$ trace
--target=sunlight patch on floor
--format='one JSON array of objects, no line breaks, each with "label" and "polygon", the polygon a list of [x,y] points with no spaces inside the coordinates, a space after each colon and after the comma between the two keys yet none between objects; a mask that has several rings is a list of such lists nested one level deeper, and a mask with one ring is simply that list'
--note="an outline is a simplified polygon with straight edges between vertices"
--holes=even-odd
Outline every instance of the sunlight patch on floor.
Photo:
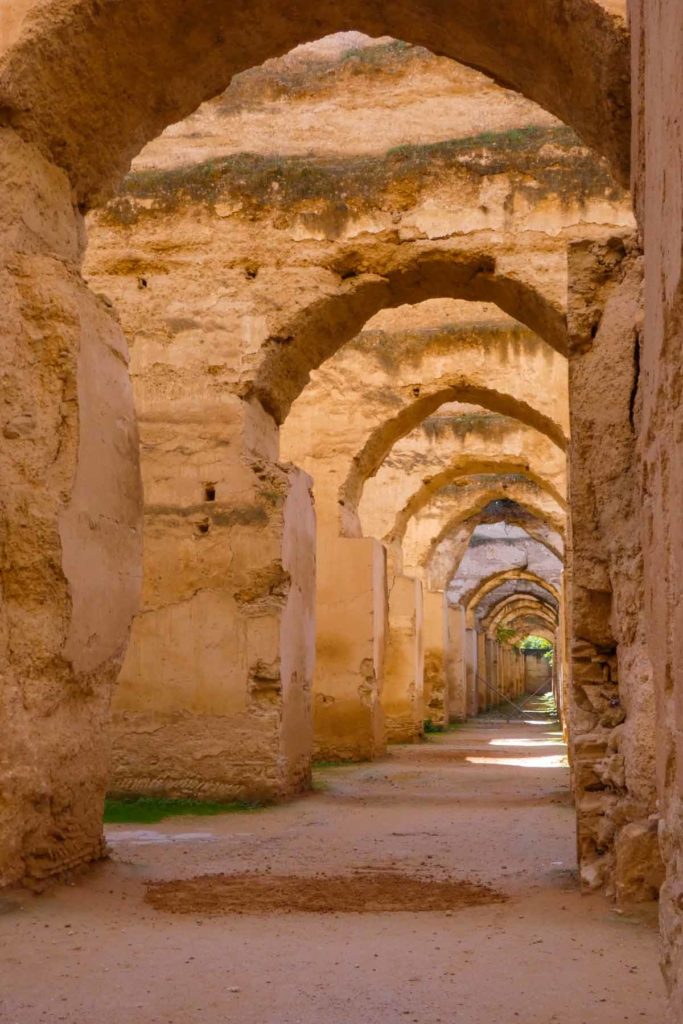
[{"label": "sunlight patch on floor", "polygon": [[566,755],[562,754],[552,754],[554,755],[522,757],[517,758],[511,757],[467,757],[466,761],[470,764],[504,766],[527,768],[568,768],[568,761]]},{"label": "sunlight patch on floor", "polygon": [[544,746],[563,747],[564,743],[558,739],[543,739],[501,738],[489,741],[489,746],[518,747],[542,747]]}]

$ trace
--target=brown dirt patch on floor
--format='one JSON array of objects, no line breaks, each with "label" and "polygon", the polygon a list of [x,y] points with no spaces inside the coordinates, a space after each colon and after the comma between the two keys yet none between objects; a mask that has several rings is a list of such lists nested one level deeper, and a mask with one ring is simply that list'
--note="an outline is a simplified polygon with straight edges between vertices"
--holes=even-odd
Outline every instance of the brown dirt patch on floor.
[{"label": "brown dirt patch on floor", "polygon": [[319,913],[346,912],[356,913],[444,911],[507,901],[507,896],[486,886],[465,880],[436,881],[424,880],[394,872],[387,871],[359,876],[281,876],[246,873],[230,875],[203,875],[188,879],[148,883],[145,900],[156,909],[177,914],[188,913],[206,915],[306,912]]}]

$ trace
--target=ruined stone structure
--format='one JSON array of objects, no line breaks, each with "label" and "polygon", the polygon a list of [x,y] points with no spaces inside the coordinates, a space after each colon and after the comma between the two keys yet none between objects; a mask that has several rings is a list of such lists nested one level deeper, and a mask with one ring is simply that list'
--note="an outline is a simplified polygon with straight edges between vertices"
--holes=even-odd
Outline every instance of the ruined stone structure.
[{"label": "ruined stone structure", "polygon": [[[0,5],[0,236],[6,360],[2,388],[2,694],[0,700],[0,883],[36,885],[101,857],[104,791],[213,799],[281,800],[309,789],[313,759],[362,760],[550,686],[561,709],[571,753],[581,883],[627,904],[661,896],[662,955],[674,1022],[683,1014],[683,850],[680,631],[680,357],[683,244],[683,27],[678,0],[630,0],[627,20],[619,0],[455,0],[338,7],[326,1],[290,15],[275,3],[121,4],[106,0],[26,0]],[[530,634],[553,644],[554,663],[519,648]]]}]

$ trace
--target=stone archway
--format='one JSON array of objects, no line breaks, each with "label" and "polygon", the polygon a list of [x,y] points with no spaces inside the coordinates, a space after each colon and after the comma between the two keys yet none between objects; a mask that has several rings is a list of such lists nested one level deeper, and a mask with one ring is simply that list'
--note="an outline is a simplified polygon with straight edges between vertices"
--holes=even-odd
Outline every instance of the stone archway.
[{"label": "stone archway", "polygon": [[[133,152],[149,137],[170,120],[186,112],[184,105],[195,106],[198,99],[217,91],[218,79],[231,73],[220,44],[235,47],[243,54],[248,52],[236,33],[232,34],[228,45],[221,29],[228,29],[235,11],[227,12],[221,4],[219,21],[213,5],[205,10],[206,20],[183,21],[185,8],[166,9],[161,17],[157,6],[149,4],[138,6],[133,21],[121,5],[112,3],[98,4],[75,0],[60,5],[55,13],[50,3],[44,4],[35,19],[29,18],[18,44],[7,54],[0,72],[0,95],[10,129],[8,133],[13,145],[18,140],[16,166],[37,168],[37,186],[30,200],[34,202],[46,177],[52,174],[52,168],[43,163],[33,147],[54,160],[57,166],[68,171],[81,209],[104,194],[109,185],[121,172]],[[503,308],[525,309],[522,318],[546,337],[561,335],[562,317],[557,308],[547,308],[515,280],[497,273],[490,261],[475,255],[457,283],[458,289],[471,286],[468,296],[490,298],[501,288],[500,300]],[[70,630],[76,634],[76,650],[65,649],[73,656],[64,672],[71,678],[74,674],[81,684],[85,683],[85,672],[79,669],[79,656],[90,637],[88,614],[96,603],[92,600],[72,600],[73,584],[84,580],[78,573],[78,566],[66,563],[67,585],[60,578],[60,565],[41,567],[41,582],[53,583],[56,578],[64,590],[71,588],[58,612],[60,620],[48,646],[55,657],[65,650],[64,641]],[[586,58],[595,71],[595,84],[604,82],[606,63],[609,67],[608,80],[616,86],[621,79],[611,73],[622,63],[619,55],[626,47],[626,34],[593,3],[576,1],[595,29],[589,44],[579,31],[575,39],[586,51]],[[30,238],[29,248],[34,261],[29,272],[38,275],[41,255],[61,261],[76,278],[79,250],[74,241],[80,232],[80,221],[71,208],[71,195],[65,202],[62,194],[47,212],[63,219],[67,226],[64,237],[55,242],[42,223]],[[125,643],[126,628],[132,604],[123,601],[121,615],[111,647],[115,654],[95,665],[90,683],[98,692],[99,709],[93,716],[98,719],[107,703],[107,682]],[[472,47],[470,62],[486,68],[491,63],[491,72],[500,79],[512,81],[503,75],[503,62],[497,71],[497,46],[482,63],[474,59],[479,47],[490,48],[489,28],[482,34],[476,27],[480,20],[465,3],[461,12],[469,31],[454,34]],[[60,508],[48,510],[53,518],[77,506],[82,529],[97,507],[90,490],[87,474],[83,479],[83,491],[73,503],[69,487],[60,498]],[[566,95],[557,85],[558,69],[563,65],[557,58],[548,62],[549,45],[538,52],[552,81],[544,87],[540,66],[528,79],[529,87],[556,97],[551,103],[560,103],[557,97]],[[88,377],[83,365],[87,357],[86,344],[79,352],[79,343],[73,341],[69,357],[72,363],[82,360],[73,376],[77,379],[82,410],[88,409],[88,399],[97,400],[97,383]],[[67,855],[68,863],[89,859],[99,847],[99,828],[95,829],[94,807],[90,807],[86,829],[87,838],[79,852]],[[55,421],[58,434],[72,452],[87,419],[83,416],[80,423]],[[132,500],[115,523],[116,531],[134,533],[139,523],[137,502]],[[276,46],[287,46],[303,37],[301,26],[291,27],[279,16]],[[264,399],[268,392],[268,368],[267,364],[252,393],[277,415],[281,407]],[[56,285],[51,292],[36,299],[36,304],[44,307],[51,302],[63,309],[60,292],[69,293],[74,282],[70,279],[63,289]],[[131,466],[117,477],[125,490],[136,496],[137,478],[133,459]],[[43,805],[38,822],[32,820],[28,831],[36,835],[49,828],[53,811]],[[101,450],[109,455],[119,441],[114,428],[109,424],[101,432]],[[499,15],[507,29],[512,29],[519,20],[515,11],[501,0]],[[189,59],[193,53],[211,56],[204,64],[202,75],[190,81],[189,70],[195,63]],[[118,584],[127,571],[135,582],[135,558],[116,566],[113,574]],[[92,525],[94,543],[106,548],[107,526],[102,520]],[[111,360],[125,361],[122,339],[107,320],[116,337],[116,343],[111,347]],[[87,323],[96,302],[90,297],[76,316],[80,327]],[[537,12],[538,31],[549,44],[547,10]],[[285,360],[284,377],[297,384],[300,372],[293,357],[290,364]],[[604,41],[610,60],[592,61],[597,37]],[[98,136],[94,123],[102,118],[105,111],[109,134],[105,145]],[[605,143],[609,135],[608,120],[593,132],[596,142]],[[26,269],[13,266],[9,288],[13,299],[18,280]],[[406,29],[417,12],[424,24],[424,10],[395,13],[396,19],[405,18]],[[59,852],[56,846],[48,857],[47,873],[58,870]],[[106,589],[109,579],[99,578],[90,596],[100,597]],[[75,808],[75,819],[80,816],[79,800],[65,800],[68,806],[67,821]],[[129,396],[123,396],[119,422],[131,413]],[[410,296],[412,281],[400,278],[403,268],[399,268],[397,279],[406,294]],[[320,11],[310,32],[319,35],[325,24]],[[446,261],[437,259],[430,276],[443,274]],[[442,11],[432,24],[443,42]],[[145,40],[144,51],[129,44],[133,37]],[[50,396],[50,409],[59,409],[61,396]],[[566,30],[557,40],[564,54],[567,47]],[[529,13],[520,27],[520,39],[529,29]],[[9,234],[3,241],[7,248],[16,243],[16,235]],[[578,111],[589,108],[577,95],[575,105]],[[172,74],[173,67],[185,69],[182,80]],[[578,116],[576,125],[590,136],[590,131]],[[93,776],[92,791],[96,793],[102,780]],[[134,103],[121,103],[121,95],[132,96]],[[454,287],[452,269],[448,271],[449,289]],[[270,339],[276,350],[284,339]],[[125,84],[123,94],[118,76],[122,73]],[[266,51],[252,55],[257,60],[267,55]],[[106,318],[107,314],[100,303],[96,309]],[[595,89],[590,90],[590,105],[592,110]],[[107,59],[107,55],[116,55],[115,66]],[[331,22],[330,28],[337,27],[336,13]],[[59,78],[60,88],[55,90],[55,73]],[[87,460],[85,454],[80,467],[85,470]],[[391,28],[380,18],[384,31]],[[85,796],[85,804],[92,803],[91,796]],[[626,104],[619,105],[626,117]],[[254,35],[249,29],[246,35],[252,40]],[[361,27],[371,28],[371,24],[362,23]],[[586,125],[592,119],[586,113]],[[86,97],[84,106],[78,99]]]},{"label": "stone archway", "polygon": [[497,81],[526,95],[575,128],[586,143],[609,158],[615,173],[625,185],[628,181],[630,151],[629,42],[625,24],[593,0],[571,0],[570,10],[562,0],[533,0],[521,9],[515,0],[493,0],[484,11],[477,0],[461,0],[444,6],[443,0],[405,0],[400,4],[371,7],[357,0],[341,9],[333,0],[326,0],[311,10],[301,9],[290,19],[273,0],[259,0],[259,4],[213,0],[190,12],[183,0],[171,0],[161,8],[151,0],[136,3],[135,11],[114,1],[70,0],[66,3],[47,3],[29,11],[0,71],[0,101],[13,128],[68,172],[80,203],[92,204],[106,194],[144,144],[224,88],[234,74],[322,35],[353,28],[372,36],[391,35],[484,71]]},{"label": "stone archway", "polygon": [[512,500],[532,513],[539,521],[547,524],[555,532],[563,536],[565,514],[563,509],[548,495],[542,491],[522,473],[509,478],[492,476],[476,479],[464,487],[434,495],[432,499],[433,509],[427,504],[421,512],[421,516],[433,518],[429,526],[414,528],[415,517],[409,522],[406,537],[404,559],[409,566],[428,566],[440,545],[455,529],[498,499]]},{"label": "stone archway", "polygon": [[481,583],[470,591],[462,595],[461,602],[466,609],[468,618],[467,625],[471,625],[476,609],[482,600],[492,591],[497,589],[501,583],[511,580],[515,580],[533,582],[542,589],[547,590],[558,602],[560,598],[558,590],[552,583],[537,574],[521,569],[510,569],[497,572],[483,579]]}]

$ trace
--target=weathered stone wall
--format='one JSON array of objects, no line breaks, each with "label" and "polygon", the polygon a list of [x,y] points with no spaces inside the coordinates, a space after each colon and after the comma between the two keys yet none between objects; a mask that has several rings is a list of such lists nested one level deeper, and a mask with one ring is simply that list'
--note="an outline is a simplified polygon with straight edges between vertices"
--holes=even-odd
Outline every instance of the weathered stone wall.
[{"label": "weathered stone wall", "polygon": [[136,430],[124,335],[105,304],[87,290],[80,275],[83,230],[67,178],[9,129],[2,129],[0,153],[0,255],[4,350],[0,467],[2,473],[0,651],[2,682],[0,705],[0,885],[20,880],[35,882],[95,859],[103,854],[102,809],[107,770],[109,702],[137,603],[140,583],[141,503]]},{"label": "weathered stone wall", "polygon": [[[312,744],[310,695],[315,637],[315,524],[308,478],[299,471],[254,460],[245,464],[230,458],[229,434],[217,420],[215,443],[205,433],[196,460],[190,456],[191,439],[174,434],[165,473],[157,475],[147,492],[148,527],[144,611],[137,617],[115,698],[110,787],[113,791],[213,799],[270,800],[293,794],[309,786]],[[182,466],[178,466],[178,451],[183,451]]]},{"label": "weathered stone wall", "polygon": [[523,655],[524,661],[524,687],[526,693],[544,692],[543,686],[550,690],[552,683],[552,667],[541,651],[525,651]]},{"label": "weathered stone wall", "polygon": [[462,721],[466,719],[468,714],[467,699],[467,682],[464,658],[464,616],[461,609],[447,605],[446,614],[446,631],[447,643],[446,666],[446,684],[448,692],[448,715],[449,721]]},{"label": "weathered stone wall", "polygon": [[[647,840],[654,870],[659,852],[649,817],[656,813],[655,774],[655,712],[651,662],[647,651],[643,602],[643,561],[639,528],[636,450],[641,414],[639,366],[642,329],[642,258],[631,239],[616,238],[608,244],[578,244],[570,249],[570,370],[572,433],[570,468],[572,531],[571,617],[573,674],[571,738],[576,785],[582,879],[587,886],[605,885],[625,898],[649,898],[654,894],[649,873],[643,878],[640,846]],[[639,823],[638,849],[632,860],[623,845],[634,836],[635,826],[620,840],[623,825]]]},{"label": "weathered stone wall", "polygon": [[449,655],[449,645],[447,611],[444,591],[423,591],[424,679],[424,720],[439,728],[445,727],[449,721],[449,695],[447,681],[447,662]]},{"label": "weathered stone wall", "polygon": [[385,551],[381,544],[370,538],[335,538],[328,542],[328,558],[319,566],[317,596],[316,674],[313,700],[314,714],[315,756],[320,760],[366,760],[381,755],[387,747],[382,698],[388,617],[388,602]]},{"label": "weathered stone wall", "polygon": [[680,115],[683,98],[683,25],[677,0],[660,0],[655,4],[630,0],[634,113],[633,150],[633,185],[645,254],[644,281],[644,329],[640,354],[641,427],[638,440],[641,527],[643,548],[648,649],[652,663],[657,704],[656,746],[661,846],[667,875],[661,896],[661,922],[664,941],[664,971],[671,993],[671,1022],[683,1017],[683,743],[680,726],[683,704],[682,608],[683,546],[680,511],[683,492],[681,410],[681,342],[683,338],[683,126]]},{"label": "weathered stone wall", "polygon": [[416,742],[422,736],[425,717],[424,678],[423,596],[421,583],[417,579],[396,575],[388,581],[388,621],[382,699],[388,743]]}]

